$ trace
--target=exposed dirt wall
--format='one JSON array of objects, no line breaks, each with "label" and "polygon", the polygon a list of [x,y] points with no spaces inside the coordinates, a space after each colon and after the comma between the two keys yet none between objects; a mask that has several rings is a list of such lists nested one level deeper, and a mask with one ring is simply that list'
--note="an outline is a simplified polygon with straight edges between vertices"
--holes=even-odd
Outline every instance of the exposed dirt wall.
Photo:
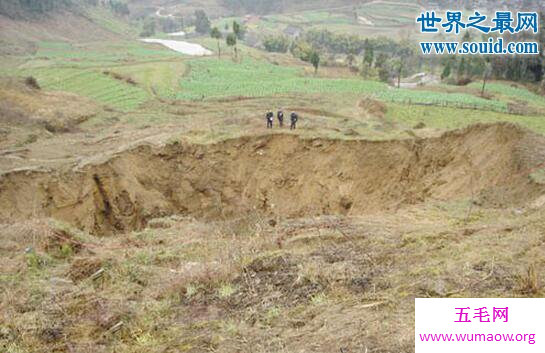
[{"label": "exposed dirt wall", "polygon": [[544,189],[527,178],[529,172],[545,160],[545,144],[542,138],[509,124],[477,125],[430,139],[372,142],[368,141],[308,140],[292,135],[273,135],[245,137],[208,145],[192,145],[181,142],[162,147],[142,146],[119,154],[103,163],[52,172],[32,171],[13,171],[0,176],[0,217],[17,219],[39,216],[50,216],[98,234],[122,232],[140,228],[151,218],[172,214],[186,214],[204,218],[236,217],[242,213],[256,210],[268,214],[289,217],[323,214],[362,214],[422,202],[430,198],[449,199],[474,196],[499,206],[503,206],[531,201],[541,194]]}]

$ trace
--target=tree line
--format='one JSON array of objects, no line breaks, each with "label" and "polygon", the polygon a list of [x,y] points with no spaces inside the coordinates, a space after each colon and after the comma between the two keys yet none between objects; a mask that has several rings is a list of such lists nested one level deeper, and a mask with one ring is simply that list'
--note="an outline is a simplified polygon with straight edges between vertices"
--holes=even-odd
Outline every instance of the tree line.
[{"label": "tree line", "polygon": [[12,17],[23,12],[28,12],[42,14],[59,8],[73,5],[73,0],[0,0],[0,13],[7,16]]},{"label": "tree line", "polygon": [[[477,55],[425,56],[420,54],[417,42],[406,39],[396,40],[386,37],[365,38],[356,35],[336,33],[326,30],[312,30],[305,32],[295,39],[284,35],[270,35],[262,39],[263,48],[270,52],[290,53],[305,61],[310,61],[311,53],[317,53],[324,58],[323,62],[327,65],[337,65],[336,57],[340,55],[344,57],[346,65],[367,79],[377,79],[383,81],[390,81],[394,79],[399,87],[401,77],[423,71],[437,74],[445,83],[460,85],[464,85],[474,80],[500,79],[523,82],[540,83],[545,91],[545,22],[541,21],[538,35],[523,33],[515,35],[504,33],[503,37],[505,42],[514,41],[538,41],[541,49],[540,55]],[[465,32],[461,42],[480,41],[487,42],[488,36],[472,37],[470,32]]]},{"label": "tree line", "polygon": [[[538,42],[540,50],[540,55],[456,55],[446,56],[441,59],[442,70],[441,75],[442,80],[448,83],[461,85],[466,84],[474,80],[483,80],[483,94],[486,81],[489,79],[500,79],[518,82],[535,83],[539,83],[543,92],[545,92],[545,53],[543,50],[545,47],[545,23],[541,22],[538,34],[530,34],[523,32],[513,35],[507,32],[502,35],[504,42]],[[478,37],[472,37],[470,32],[466,32],[463,37],[462,42],[480,41],[485,42],[492,36],[485,35]],[[543,18],[545,14],[541,14],[539,18]]]},{"label": "tree line", "polygon": [[0,0],[0,13],[9,17],[25,17],[25,15],[44,14],[63,8],[70,8],[77,9],[80,5],[100,6],[104,6],[114,13],[114,14],[126,16],[130,14],[129,8],[126,2],[119,0],[107,0],[105,1],[93,0],[21,0]]},{"label": "tree line", "polygon": [[[229,25],[226,25],[225,30],[228,31],[225,35],[225,42],[228,47],[233,47],[234,59],[236,62],[239,58],[238,43],[239,40],[243,40],[246,32],[245,27],[236,21],[233,21],[231,26],[232,32],[229,31]],[[221,41],[224,37],[224,33],[217,27],[215,27],[210,29],[210,36],[217,41],[218,58],[221,58]]]},{"label": "tree line", "polygon": [[365,38],[356,35],[335,33],[325,29],[308,31],[293,39],[283,35],[267,36],[262,41],[263,47],[270,52],[290,53],[294,56],[304,61],[310,62],[316,67],[321,62],[327,65],[336,65],[335,56],[344,55],[347,64],[350,69],[358,72],[367,79],[379,79],[383,81],[388,81],[395,77],[399,83],[401,76],[421,68],[423,64],[416,54],[415,45],[407,40],[396,41],[387,37]]}]

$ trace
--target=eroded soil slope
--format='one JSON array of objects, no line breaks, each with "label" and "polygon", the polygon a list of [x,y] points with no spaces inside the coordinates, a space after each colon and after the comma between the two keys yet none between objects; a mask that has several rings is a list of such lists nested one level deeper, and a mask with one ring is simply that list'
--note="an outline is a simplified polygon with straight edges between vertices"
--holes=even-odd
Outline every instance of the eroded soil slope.
[{"label": "eroded soil slope", "polygon": [[542,138],[509,124],[477,125],[460,131],[450,132],[438,138],[376,142],[365,141],[309,140],[292,135],[273,135],[246,137],[209,145],[192,145],[182,142],[159,147],[145,145],[120,153],[103,163],[80,165],[71,169],[51,171],[13,171],[0,176],[0,218],[17,219],[41,216],[54,217],[100,235],[142,228],[149,219],[171,214],[182,214],[205,218],[235,217],[242,212],[259,212],[286,217],[326,214],[362,214],[422,202],[429,198],[444,199],[474,197],[475,201],[501,206],[531,201],[542,193],[543,188],[531,181],[528,174],[545,160],[545,144]]}]

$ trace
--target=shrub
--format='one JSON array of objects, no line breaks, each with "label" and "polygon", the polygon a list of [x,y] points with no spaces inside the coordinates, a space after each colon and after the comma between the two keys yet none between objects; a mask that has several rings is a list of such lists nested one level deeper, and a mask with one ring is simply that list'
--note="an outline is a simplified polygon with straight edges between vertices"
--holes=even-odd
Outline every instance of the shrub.
[{"label": "shrub", "polygon": [[25,85],[30,88],[38,90],[41,89],[41,88],[36,78],[32,76],[29,76],[25,78]]}]

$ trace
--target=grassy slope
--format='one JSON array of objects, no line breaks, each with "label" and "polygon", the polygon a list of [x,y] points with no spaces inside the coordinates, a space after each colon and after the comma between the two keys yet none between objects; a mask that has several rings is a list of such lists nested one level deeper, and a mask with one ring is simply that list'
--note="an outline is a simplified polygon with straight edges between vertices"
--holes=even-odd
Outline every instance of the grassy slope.
[{"label": "grassy slope", "polygon": [[[292,25],[318,29],[327,28],[334,31],[368,36],[385,35],[402,36],[404,32],[411,29],[420,9],[416,1],[410,0],[386,0],[384,1],[372,1],[355,8],[353,5],[342,4],[341,6],[328,6],[299,11],[288,11],[284,13],[267,15],[260,18],[257,22],[253,22],[248,26],[250,30],[260,34],[280,34],[287,26]],[[221,28],[232,22],[233,18],[219,20],[213,23]],[[358,16],[365,19],[356,20],[354,9],[356,9]],[[389,16],[394,9],[397,16]]]},{"label": "grassy slope", "polygon": [[[206,222],[176,218],[153,220],[149,229],[115,237],[97,238],[70,229],[57,223],[37,220],[9,225],[0,230],[4,245],[0,250],[0,305],[3,314],[0,318],[0,346],[11,352],[74,349],[81,351],[96,351],[97,344],[106,351],[127,352],[252,352],[261,353],[306,351],[310,346],[316,352],[358,351],[407,352],[414,348],[414,297],[543,297],[543,262],[535,261],[543,257],[543,210],[534,210],[517,217],[509,210],[484,209],[474,205],[472,214],[467,218],[468,201],[414,207],[389,214],[345,218],[329,217],[280,221],[274,228],[257,215],[231,222]],[[93,280],[92,275],[102,268],[103,275]],[[60,240],[53,231],[64,235]]]},{"label": "grassy slope", "polygon": [[[544,107],[545,99],[522,88],[514,88],[502,83],[490,83],[487,91],[493,95],[489,100],[479,97],[478,82],[467,87],[440,86],[417,89],[393,89],[379,82],[365,81],[358,77],[328,78],[328,68],[321,68],[323,75],[314,76],[308,66],[242,46],[243,61],[237,64],[230,59],[230,51],[223,45],[224,55],[222,59],[185,57],[159,46],[129,41],[107,41],[100,43],[72,44],[64,42],[40,42],[36,54],[28,57],[16,72],[20,75],[35,75],[46,90],[63,90],[82,95],[122,112],[131,112],[130,118],[120,117],[128,123],[143,126],[153,122],[179,120],[179,108],[173,109],[152,102],[156,99],[209,100],[239,96],[263,98],[261,105],[235,104],[241,116],[249,116],[272,106],[320,108],[325,112],[314,117],[331,121],[323,124],[345,131],[348,126],[360,135],[375,138],[382,135],[372,128],[383,124],[379,117],[368,117],[362,122],[358,120],[359,112],[354,110],[347,113],[350,123],[334,118],[339,106],[331,101],[333,97],[346,96],[348,106],[355,106],[363,95],[389,103],[388,122],[409,128],[422,121],[428,126],[442,129],[458,127],[474,122],[503,120],[516,121],[537,131],[544,132],[542,119],[538,117],[526,117],[503,114],[513,101],[525,102],[532,107]],[[222,120],[220,104],[207,105],[183,114],[187,121],[205,116]],[[215,48],[215,41],[204,38],[197,40],[209,48]],[[321,103],[306,103],[313,97],[320,97]],[[395,136],[391,130],[387,136]],[[283,99],[288,94],[292,99]]]},{"label": "grassy slope", "polygon": [[459,109],[446,107],[432,106],[410,106],[399,104],[389,104],[386,116],[390,121],[401,124],[408,128],[415,126],[419,123],[423,123],[428,127],[443,130],[450,130],[464,127],[473,124],[481,122],[490,123],[503,121],[508,122],[513,122],[537,132],[545,135],[545,116],[532,116],[512,115],[498,112],[467,109]]},{"label": "grassy slope", "polygon": [[[152,93],[148,86],[160,81],[159,91],[163,92],[164,78],[171,76],[169,71],[165,72],[162,67],[171,64],[160,62],[157,68],[153,63],[157,61],[176,59],[178,56],[170,51],[144,45],[137,42],[117,41],[113,42],[81,44],[77,46],[66,43],[46,42],[39,43],[39,48],[36,54],[28,58],[28,62],[21,66],[17,72],[20,76],[31,75],[35,76],[45,89],[66,91],[86,96],[113,108],[123,111],[135,110],[140,104],[152,98]],[[110,72],[131,73],[131,66],[136,64],[135,73],[135,78],[142,81],[142,85],[135,85],[105,73]],[[148,68],[152,68],[151,72],[145,73]]]},{"label": "grassy slope", "polygon": [[[225,108],[217,100],[240,96],[260,99],[254,103],[231,102],[231,110],[238,110],[244,119],[260,115],[263,110],[281,106],[302,109],[303,114],[312,117],[313,124],[305,125],[314,134],[321,134],[319,127],[313,125],[321,122],[332,136],[341,137],[347,132],[368,138],[397,137],[404,129],[422,121],[428,126],[442,129],[462,126],[471,122],[505,120],[519,122],[538,131],[543,131],[541,117],[522,117],[505,114],[513,102],[523,103],[540,111],[545,105],[543,98],[522,88],[516,88],[500,83],[490,83],[487,90],[492,96],[488,99],[479,98],[479,83],[463,88],[446,86],[426,87],[417,90],[405,89],[393,89],[381,83],[363,80],[357,76],[328,74],[329,68],[321,68],[318,76],[313,75],[310,66],[282,56],[269,54],[240,45],[244,60],[235,64],[229,57],[231,51],[222,44],[224,53],[223,59],[185,57],[160,46],[141,43],[134,39],[111,40],[76,43],[66,41],[39,41],[34,55],[3,62],[0,69],[2,73],[36,76],[45,90],[63,90],[91,98],[102,105],[122,113],[119,117],[120,121],[136,126],[183,120],[185,126],[193,126],[193,120],[225,121]],[[87,15],[103,27],[120,34],[131,35],[131,29],[114,17],[95,9]],[[360,111],[356,106],[363,95],[386,103],[389,108],[385,119],[379,114]],[[285,17],[297,17],[297,21],[337,21],[339,13],[331,14],[321,10],[281,15]],[[190,109],[166,106],[159,101],[175,99],[190,100],[192,105],[204,99],[204,103]],[[392,1],[364,4],[377,13],[395,5]],[[196,38],[195,41],[215,50],[216,42],[208,38]],[[235,123],[229,135],[242,133],[245,129]],[[95,117],[88,125],[102,124],[101,117]],[[406,11],[413,11],[414,7],[410,1]],[[341,101],[343,106],[332,101]]]}]

